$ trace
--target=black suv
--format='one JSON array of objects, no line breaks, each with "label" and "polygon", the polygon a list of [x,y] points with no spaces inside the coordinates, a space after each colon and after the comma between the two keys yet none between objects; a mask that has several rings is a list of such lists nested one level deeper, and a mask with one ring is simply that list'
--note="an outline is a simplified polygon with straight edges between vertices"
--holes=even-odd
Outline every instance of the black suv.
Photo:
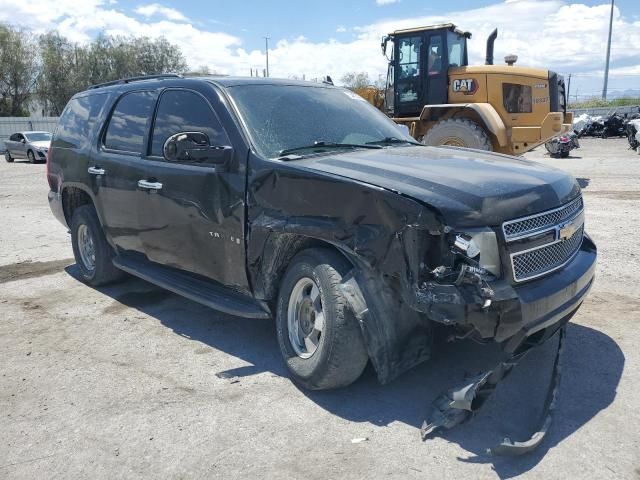
[{"label": "black suv", "polygon": [[519,344],[545,341],[577,311],[593,281],[597,247],[584,232],[583,202],[578,184],[569,174],[521,159],[467,149],[424,147],[353,92],[325,84],[258,78],[190,78],[163,76],[120,80],[75,94],[64,110],[52,142],[48,166],[49,202],[55,216],[70,228],[74,254],[84,281],[95,286],[120,279],[124,271],[226,313],[253,318],[275,317],[280,350],[295,380],[311,389],[340,387],[356,380],[370,359],[382,383],[430,357],[434,324],[442,323],[458,330],[458,335],[501,342],[513,352]]}]

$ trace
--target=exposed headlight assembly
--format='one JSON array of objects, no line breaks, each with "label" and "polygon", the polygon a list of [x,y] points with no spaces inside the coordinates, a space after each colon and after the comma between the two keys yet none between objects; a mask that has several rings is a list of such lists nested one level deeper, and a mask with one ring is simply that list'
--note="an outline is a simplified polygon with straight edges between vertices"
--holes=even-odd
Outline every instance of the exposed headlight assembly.
[{"label": "exposed headlight assembly", "polygon": [[453,247],[455,251],[478,263],[479,267],[484,269],[499,278],[501,274],[501,268],[500,259],[496,235],[492,230],[488,229],[471,230],[463,233],[456,234]]}]

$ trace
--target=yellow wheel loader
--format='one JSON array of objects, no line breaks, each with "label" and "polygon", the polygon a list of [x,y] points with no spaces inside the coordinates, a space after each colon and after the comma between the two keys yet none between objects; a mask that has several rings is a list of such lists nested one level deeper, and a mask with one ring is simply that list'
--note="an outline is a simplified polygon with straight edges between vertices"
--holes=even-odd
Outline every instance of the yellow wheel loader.
[{"label": "yellow wheel loader", "polygon": [[[515,55],[506,56],[506,65],[493,65],[493,48],[497,33],[497,29],[488,37],[485,66],[468,66],[467,41],[472,34],[459,30],[454,24],[444,24],[396,31],[382,38],[382,51],[389,61],[386,89],[382,98],[382,109],[398,123],[406,125],[417,140],[429,145],[451,145],[519,155],[571,129],[573,115],[566,112],[566,96],[564,78],[553,71],[515,66],[517,59]],[[363,96],[375,105],[380,106],[380,97],[367,90]]]}]

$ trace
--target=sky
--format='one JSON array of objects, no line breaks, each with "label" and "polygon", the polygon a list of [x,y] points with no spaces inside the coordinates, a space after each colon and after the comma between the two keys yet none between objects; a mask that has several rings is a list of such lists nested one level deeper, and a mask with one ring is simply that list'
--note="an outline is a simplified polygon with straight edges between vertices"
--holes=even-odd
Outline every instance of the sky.
[{"label": "sky", "polygon": [[[164,37],[181,48],[191,69],[207,66],[211,72],[248,76],[253,68],[262,72],[265,65],[265,36],[269,37],[270,74],[274,77],[320,78],[328,74],[338,81],[348,71],[365,71],[373,80],[386,73],[386,61],[380,50],[380,37],[396,29],[451,22],[474,35],[469,43],[471,64],[483,64],[486,38],[493,28],[498,28],[499,34],[496,44],[496,61],[513,52],[519,56],[518,65],[548,68],[567,76],[572,73],[571,99],[600,95],[605,61],[610,5],[607,0],[463,0],[448,2],[429,0],[309,0],[305,1],[265,0],[223,1],[215,0],[18,0],[0,0],[0,22],[41,32],[56,30],[71,40],[81,43],[87,42],[99,34]],[[629,89],[640,89],[640,0],[615,0],[609,93],[614,94]]]}]

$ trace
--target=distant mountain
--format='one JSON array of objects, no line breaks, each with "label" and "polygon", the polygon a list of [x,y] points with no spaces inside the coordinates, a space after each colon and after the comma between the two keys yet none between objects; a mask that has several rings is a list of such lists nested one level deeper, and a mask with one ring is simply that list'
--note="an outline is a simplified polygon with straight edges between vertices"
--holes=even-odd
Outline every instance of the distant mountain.
[{"label": "distant mountain", "polygon": [[640,98],[640,89],[629,89],[622,91],[614,91],[607,93],[607,97],[609,100],[617,98]]}]

